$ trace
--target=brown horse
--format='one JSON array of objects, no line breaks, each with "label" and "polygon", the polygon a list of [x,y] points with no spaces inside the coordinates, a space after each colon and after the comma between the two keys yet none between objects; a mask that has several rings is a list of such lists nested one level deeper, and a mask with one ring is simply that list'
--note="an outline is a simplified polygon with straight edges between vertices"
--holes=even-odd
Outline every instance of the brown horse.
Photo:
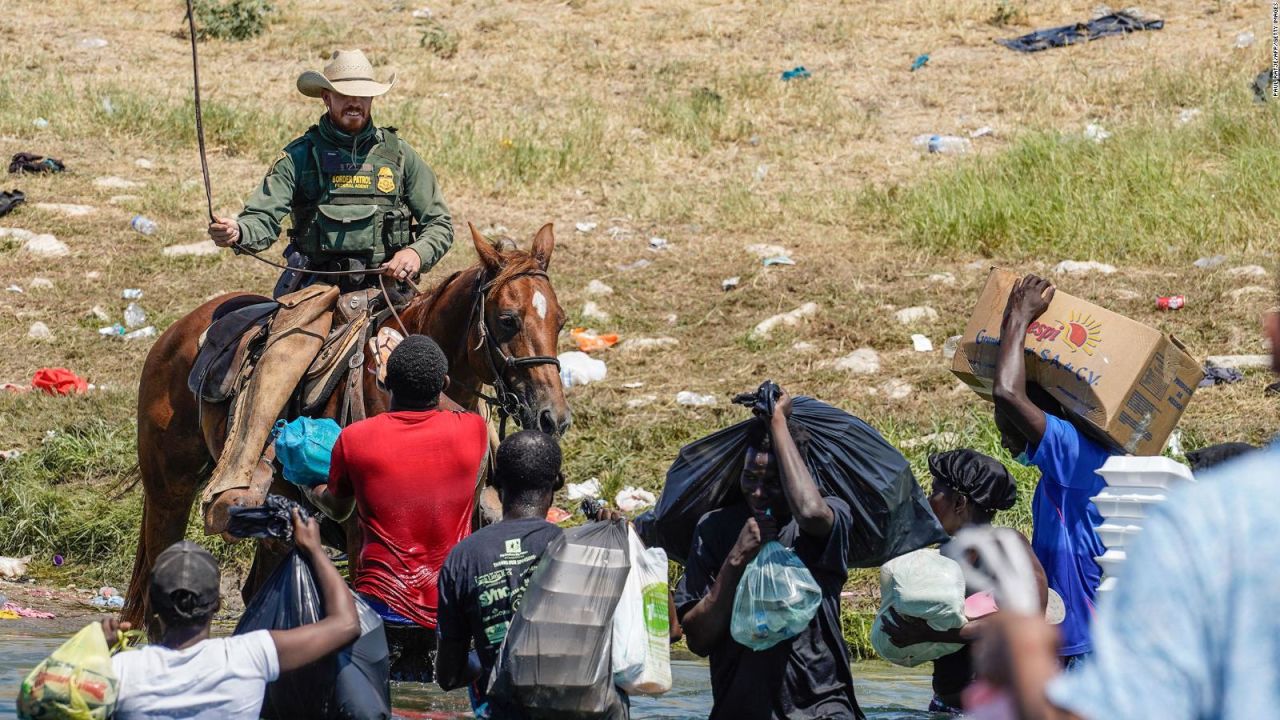
[{"label": "brown horse", "polygon": [[[407,333],[428,335],[438,342],[449,358],[449,396],[468,410],[477,410],[483,385],[495,386],[500,404],[521,425],[560,436],[572,421],[555,362],[557,339],[566,319],[546,273],[555,243],[551,223],[536,233],[529,252],[496,247],[469,227],[480,263],[445,279],[438,287],[413,299],[400,316]],[[144,494],[143,515],[133,574],[128,588],[124,617],[136,625],[147,617],[147,588],[154,559],[161,551],[184,536],[193,501],[209,477],[225,438],[228,405],[198,404],[186,383],[196,357],[198,338],[210,324],[213,311],[235,294],[212,299],[168,328],[148,353],[140,381],[138,411],[138,459]],[[387,411],[387,397],[377,386],[370,356],[362,368],[366,417]],[[259,546],[248,588],[268,574],[280,557]],[[277,477],[271,491],[298,497],[294,488]],[[395,318],[384,323],[400,329]],[[327,414],[336,413],[336,397]]]}]

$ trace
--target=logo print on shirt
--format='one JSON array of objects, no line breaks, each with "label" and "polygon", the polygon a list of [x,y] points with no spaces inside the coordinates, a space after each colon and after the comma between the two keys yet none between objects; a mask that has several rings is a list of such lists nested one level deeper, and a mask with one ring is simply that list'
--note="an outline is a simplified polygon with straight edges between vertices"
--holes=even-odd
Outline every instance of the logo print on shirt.
[{"label": "logo print on shirt", "polygon": [[516,538],[512,539],[505,540],[505,545],[506,553],[511,554],[519,554],[522,550],[522,543],[520,538]]},{"label": "logo print on shirt", "polygon": [[378,191],[384,193],[390,193],[396,190],[392,170],[388,167],[383,166],[377,172],[378,178],[376,186]]}]

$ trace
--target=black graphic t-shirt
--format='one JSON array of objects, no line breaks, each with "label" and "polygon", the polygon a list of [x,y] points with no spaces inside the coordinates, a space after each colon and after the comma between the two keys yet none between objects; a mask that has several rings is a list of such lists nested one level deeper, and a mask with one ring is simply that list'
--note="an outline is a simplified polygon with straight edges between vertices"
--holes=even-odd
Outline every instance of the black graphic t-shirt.
[{"label": "black graphic t-shirt", "polygon": [[496,662],[498,651],[534,568],[550,543],[563,534],[560,528],[540,518],[505,520],[478,530],[455,546],[446,559],[439,577],[438,629],[441,639],[457,641],[472,640],[484,670],[479,687],[487,687],[489,674]]}]

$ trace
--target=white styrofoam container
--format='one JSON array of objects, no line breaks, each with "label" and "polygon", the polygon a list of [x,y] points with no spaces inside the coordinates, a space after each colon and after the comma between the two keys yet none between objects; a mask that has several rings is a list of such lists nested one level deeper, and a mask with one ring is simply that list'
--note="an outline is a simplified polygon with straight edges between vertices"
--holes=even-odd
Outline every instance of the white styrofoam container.
[{"label": "white styrofoam container", "polygon": [[1119,520],[1113,522],[1109,521],[1097,527],[1096,531],[1104,546],[1109,549],[1123,549],[1142,530],[1142,526],[1130,520]]},{"label": "white styrofoam container", "polygon": [[1121,519],[1140,519],[1145,517],[1149,509],[1164,501],[1164,494],[1150,495],[1113,494],[1109,488],[1092,499],[1101,514],[1106,520]]},{"label": "white styrofoam container", "polygon": [[1126,554],[1124,550],[1118,549],[1109,549],[1101,556],[1095,558],[1099,565],[1102,569],[1105,577],[1111,578],[1120,577],[1122,573],[1120,571],[1126,558]]},{"label": "white styrofoam container", "polygon": [[1105,594],[1113,591],[1118,582],[1118,578],[1114,577],[1104,577],[1097,591],[1099,595]]},{"label": "white styrofoam container", "polygon": [[1109,458],[1103,466],[1096,472],[1105,479],[1109,487],[1122,487],[1129,488],[1142,487],[1167,489],[1183,482],[1194,482],[1194,478],[1189,467],[1170,458],[1159,456],[1144,457],[1115,455]]}]

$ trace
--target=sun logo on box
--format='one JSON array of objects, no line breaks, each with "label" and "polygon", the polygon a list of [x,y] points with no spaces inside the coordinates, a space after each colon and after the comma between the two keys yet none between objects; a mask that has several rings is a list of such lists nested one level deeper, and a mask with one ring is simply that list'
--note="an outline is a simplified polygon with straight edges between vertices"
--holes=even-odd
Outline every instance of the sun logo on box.
[{"label": "sun logo on box", "polygon": [[1078,312],[1073,311],[1068,322],[1058,321],[1062,328],[1062,339],[1073,351],[1082,350],[1091,357],[1101,341],[1101,322],[1094,320],[1091,316]]}]

